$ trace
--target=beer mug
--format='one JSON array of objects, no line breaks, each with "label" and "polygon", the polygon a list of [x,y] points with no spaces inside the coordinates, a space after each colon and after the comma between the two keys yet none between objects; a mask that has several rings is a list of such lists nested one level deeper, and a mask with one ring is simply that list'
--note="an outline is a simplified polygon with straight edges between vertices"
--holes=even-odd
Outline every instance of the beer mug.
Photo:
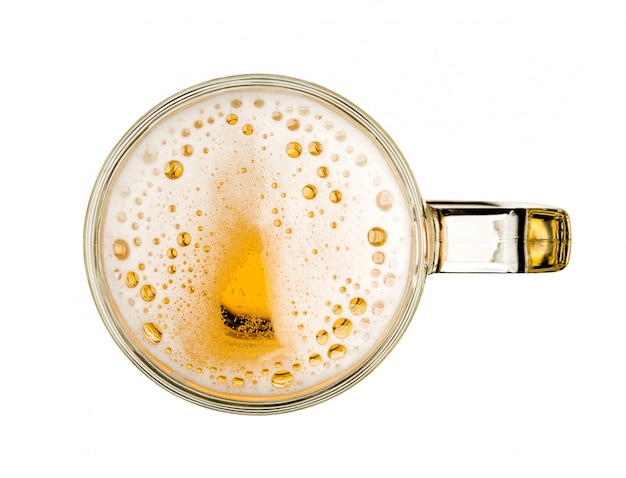
[{"label": "beer mug", "polygon": [[569,218],[562,209],[528,204],[477,202],[425,202],[399,149],[381,127],[355,104],[324,88],[301,80],[273,75],[244,75],[218,79],[189,88],[165,100],[140,119],[112,150],[97,179],[87,210],[84,238],[87,275],[96,306],[112,338],[137,367],[168,391],[199,405],[226,412],[254,414],[279,413],[310,406],[335,396],[366,377],[390,352],[411,322],[428,274],[452,272],[541,272],[561,270],[568,264],[570,245]]}]

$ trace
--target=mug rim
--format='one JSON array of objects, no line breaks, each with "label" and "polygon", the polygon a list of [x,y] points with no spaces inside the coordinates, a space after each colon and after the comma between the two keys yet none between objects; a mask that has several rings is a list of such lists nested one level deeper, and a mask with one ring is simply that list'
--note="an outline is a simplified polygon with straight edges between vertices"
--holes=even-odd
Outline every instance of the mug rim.
[{"label": "mug rim", "polygon": [[[177,396],[207,408],[239,414],[274,414],[298,410],[327,400],[349,389],[372,372],[396,345],[406,330],[417,308],[428,272],[426,259],[428,246],[425,205],[409,166],[396,144],[381,126],[360,108],[343,97],[319,85],[287,76],[268,74],[247,74],[229,76],[206,81],[180,91],[158,104],[141,117],[122,137],[109,154],[97,177],[86,211],[84,234],[84,259],[88,281],[94,301],[105,326],[116,343],[134,365],[155,382]],[[346,117],[367,135],[381,150],[404,193],[412,220],[412,245],[410,269],[404,296],[384,337],[379,338],[376,347],[363,358],[336,377],[295,396],[282,399],[278,397],[242,400],[203,393],[176,380],[158,367],[136,347],[119,322],[118,313],[109,296],[101,262],[101,220],[111,186],[115,180],[116,171],[122,166],[127,153],[162,119],[210,95],[234,89],[271,88],[307,96]]]}]

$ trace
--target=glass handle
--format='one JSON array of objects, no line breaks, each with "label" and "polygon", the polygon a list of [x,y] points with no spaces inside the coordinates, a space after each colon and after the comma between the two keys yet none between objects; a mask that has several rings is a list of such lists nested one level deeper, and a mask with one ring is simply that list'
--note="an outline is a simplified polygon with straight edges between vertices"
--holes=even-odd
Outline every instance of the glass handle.
[{"label": "glass handle", "polygon": [[526,273],[558,271],[567,266],[569,260],[571,240],[569,215],[561,209],[530,204],[510,203],[431,201],[427,201],[429,244],[433,247],[429,251],[431,267],[429,273],[470,272]]}]

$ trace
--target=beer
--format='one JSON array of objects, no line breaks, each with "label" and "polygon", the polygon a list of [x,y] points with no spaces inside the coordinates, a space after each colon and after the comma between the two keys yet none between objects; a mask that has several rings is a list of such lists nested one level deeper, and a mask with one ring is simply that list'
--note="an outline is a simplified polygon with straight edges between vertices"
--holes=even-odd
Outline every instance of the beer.
[{"label": "beer", "polygon": [[285,88],[251,85],[212,92],[166,114],[144,130],[119,158],[108,187],[101,216],[99,260],[109,300],[115,311],[116,319],[132,347],[154,368],[181,386],[204,395],[245,402],[278,401],[311,394],[350,374],[377,350],[406,301],[416,262],[415,220],[400,176],[382,147],[352,117],[310,95]]},{"label": "beer", "polygon": [[117,344],[144,373],[168,390],[195,403],[218,410],[241,413],[276,413],[294,410],[326,400],[359,382],[383,360],[404,333],[416,308],[427,275],[436,272],[546,272],[564,269],[570,258],[570,219],[563,209],[529,204],[445,201],[423,203],[405,159],[388,135],[359,108],[330,91],[303,81],[271,75],[244,75],[213,80],[183,91],[155,107],[131,128],[110,154],[96,182],[88,208],[85,227],[85,258],[91,291],[104,322]]}]

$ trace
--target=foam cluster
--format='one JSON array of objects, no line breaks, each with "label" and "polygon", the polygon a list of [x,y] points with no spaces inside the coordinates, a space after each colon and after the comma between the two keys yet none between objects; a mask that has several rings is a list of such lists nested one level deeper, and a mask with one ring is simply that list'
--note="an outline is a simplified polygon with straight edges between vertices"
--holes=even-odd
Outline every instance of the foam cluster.
[{"label": "foam cluster", "polygon": [[350,120],[312,98],[294,92],[252,87],[215,93],[160,120],[134,145],[120,164],[108,196],[102,224],[102,260],[107,286],[120,322],[137,347],[164,372],[185,385],[212,395],[254,400],[285,395],[295,396],[317,388],[363,361],[393,321],[407,291],[412,244],[412,220],[405,196],[389,161],[369,136]]}]

